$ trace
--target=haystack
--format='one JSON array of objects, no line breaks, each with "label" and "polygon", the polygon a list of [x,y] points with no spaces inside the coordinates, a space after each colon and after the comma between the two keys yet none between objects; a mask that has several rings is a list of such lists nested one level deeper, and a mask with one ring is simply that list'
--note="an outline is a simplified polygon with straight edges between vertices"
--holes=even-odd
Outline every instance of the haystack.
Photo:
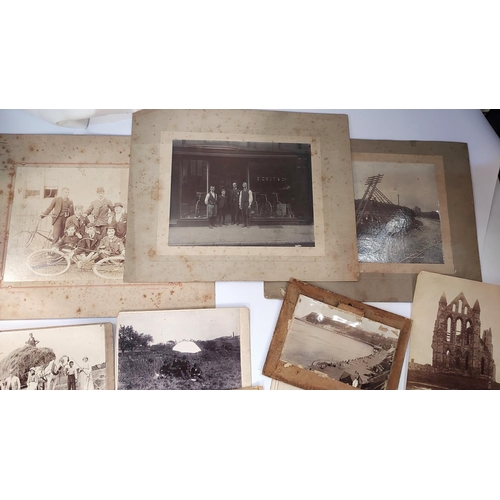
[{"label": "haystack", "polygon": [[5,379],[13,369],[13,373],[19,377],[22,385],[26,383],[28,372],[31,367],[44,366],[57,357],[51,348],[39,348],[30,346],[26,346],[12,351],[10,354],[0,361],[0,380]]}]

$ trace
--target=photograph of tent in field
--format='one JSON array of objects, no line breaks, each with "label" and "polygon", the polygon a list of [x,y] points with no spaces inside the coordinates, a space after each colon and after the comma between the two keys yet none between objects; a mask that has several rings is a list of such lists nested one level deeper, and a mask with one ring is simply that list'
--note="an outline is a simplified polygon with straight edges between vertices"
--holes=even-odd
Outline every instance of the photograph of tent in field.
[{"label": "photograph of tent in field", "polygon": [[349,312],[300,295],[294,313],[280,357],[281,361],[313,371],[330,378],[363,389],[384,389],[390,372],[399,336],[399,330],[384,325]]},{"label": "photograph of tent in field", "polygon": [[435,164],[386,162],[353,161],[353,167],[355,198],[356,222],[358,241],[358,258],[361,263],[441,264],[444,262],[442,240],[441,221]]},{"label": "photograph of tent in field", "polygon": [[117,342],[118,390],[216,390],[235,389],[251,385],[249,326],[249,310],[244,308],[222,308],[217,309],[183,310],[136,312],[123,312],[118,315],[117,324]]},{"label": "photograph of tent in field", "polygon": [[93,324],[0,332],[0,389],[5,390],[87,390],[106,389],[106,337],[112,338],[112,324]]}]

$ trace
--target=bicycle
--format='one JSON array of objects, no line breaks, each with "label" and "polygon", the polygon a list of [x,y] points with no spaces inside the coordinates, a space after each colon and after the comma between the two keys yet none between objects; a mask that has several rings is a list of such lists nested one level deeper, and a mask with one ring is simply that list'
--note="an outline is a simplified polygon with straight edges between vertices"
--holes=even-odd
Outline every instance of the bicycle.
[{"label": "bicycle", "polygon": [[25,230],[18,233],[17,238],[17,242],[24,252],[25,251],[30,248],[45,249],[49,247],[52,243],[52,229],[48,230],[41,230],[39,227],[42,219],[38,219],[35,226],[34,230]]},{"label": "bicycle", "polygon": [[124,261],[124,256],[120,255],[106,257],[96,261],[100,254],[95,250],[89,253],[89,258],[78,258],[77,250],[82,248],[85,240],[89,240],[88,238],[84,238],[72,249],[66,252],[52,248],[37,250],[29,255],[26,260],[26,264],[30,271],[38,276],[45,277],[51,277],[63,274],[68,270],[73,262],[81,271],[92,269],[95,275],[104,279],[120,279],[123,277]]}]

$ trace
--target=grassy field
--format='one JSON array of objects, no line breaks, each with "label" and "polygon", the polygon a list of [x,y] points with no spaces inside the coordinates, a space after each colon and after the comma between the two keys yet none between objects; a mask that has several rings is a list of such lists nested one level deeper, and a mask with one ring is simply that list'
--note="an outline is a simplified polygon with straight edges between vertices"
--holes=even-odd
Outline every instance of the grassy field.
[{"label": "grassy field", "polygon": [[218,390],[235,389],[241,387],[241,370],[239,337],[224,337],[215,340],[196,342],[202,350],[196,354],[187,354],[188,360],[191,365],[196,361],[203,372],[203,380],[184,379],[171,375],[164,378],[159,378],[160,369],[165,362],[171,364],[178,353],[173,352],[171,346],[166,346],[160,349],[155,346],[148,348],[119,354],[118,365],[118,389],[125,390]]}]

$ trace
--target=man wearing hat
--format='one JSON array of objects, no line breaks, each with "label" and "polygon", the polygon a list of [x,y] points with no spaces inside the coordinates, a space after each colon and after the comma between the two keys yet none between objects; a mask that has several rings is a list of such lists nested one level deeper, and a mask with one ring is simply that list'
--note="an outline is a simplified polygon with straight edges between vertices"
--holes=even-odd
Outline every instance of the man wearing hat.
[{"label": "man wearing hat", "polygon": [[120,240],[121,238],[124,244],[127,230],[127,215],[124,211],[123,204],[120,202],[116,202],[114,205],[114,212],[110,218],[110,225],[115,225],[116,235]]},{"label": "man wearing hat", "polygon": [[87,225],[85,234],[83,239],[78,246],[75,252],[75,257],[77,261],[77,266],[81,267],[85,264],[96,259],[99,253],[97,252],[100,240],[98,239],[94,223],[90,222]]},{"label": "man wearing hat", "polygon": [[42,219],[49,215],[52,211],[52,239],[53,243],[57,242],[64,234],[66,222],[67,218],[74,214],[74,208],[72,200],[69,197],[69,188],[63,187],[61,190],[61,196],[53,198],[47,209],[38,216]]},{"label": "man wearing hat", "polygon": [[75,235],[80,239],[84,237],[86,226],[87,221],[88,223],[88,219],[83,213],[83,205],[79,204],[74,206],[74,214],[66,219],[65,228],[66,229],[71,225],[75,226],[76,230]]},{"label": "man wearing hat", "polygon": [[100,257],[103,258],[117,256],[125,256],[125,248],[121,239],[116,236],[115,226],[111,225],[107,227],[107,235],[100,240],[99,248],[98,249]]},{"label": "man wearing hat", "polygon": [[89,217],[89,220],[94,223],[99,240],[106,236],[106,229],[108,225],[108,220],[109,214],[114,212],[114,206],[112,202],[105,198],[105,191],[103,187],[97,187],[97,199],[93,201],[84,213],[85,216]]}]

